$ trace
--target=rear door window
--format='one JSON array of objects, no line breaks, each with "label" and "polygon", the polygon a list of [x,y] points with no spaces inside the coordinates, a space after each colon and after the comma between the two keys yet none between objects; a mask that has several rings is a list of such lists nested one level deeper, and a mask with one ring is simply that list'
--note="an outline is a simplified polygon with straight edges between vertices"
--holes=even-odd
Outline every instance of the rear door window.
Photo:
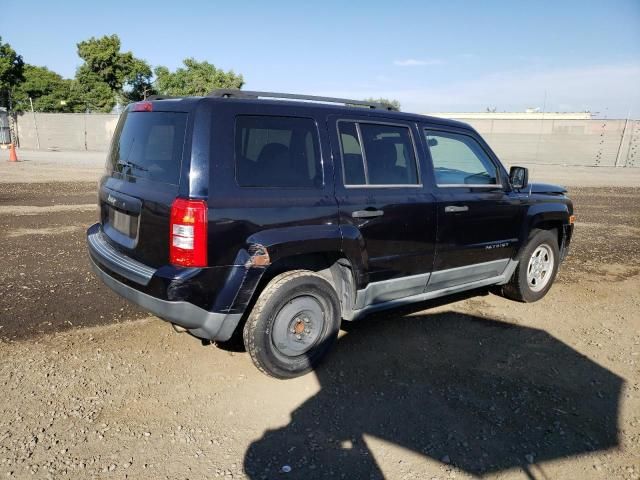
[{"label": "rear door window", "polygon": [[344,176],[344,184],[349,186],[368,185],[393,186],[420,185],[416,157],[410,130],[407,126],[346,121],[339,121],[338,127]]},{"label": "rear door window", "polygon": [[314,120],[310,118],[269,116],[237,116],[235,128],[235,144],[236,176],[238,185],[248,187],[279,187],[306,188],[321,187],[323,183],[320,151],[317,128]]},{"label": "rear door window", "polygon": [[344,181],[345,185],[361,185],[367,183],[365,169],[365,165],[356,124],[353,122],[339,122],[338,126],[342,155],[344,175]]},{"label": "rear door window", "polygon": [[366,158],[369,184],[376,185],[415,185],[419,183],[415,156],[409,128],[402,126],[385,125],[362,123],[360,125],[362,140]]},{"label": "rear door window", "polygon": [[125,112],[117,127],[108,160],[108,167],[111,171],[126,175],[175,185],[179,184],[187,118],[187,113],[179,112]]}]

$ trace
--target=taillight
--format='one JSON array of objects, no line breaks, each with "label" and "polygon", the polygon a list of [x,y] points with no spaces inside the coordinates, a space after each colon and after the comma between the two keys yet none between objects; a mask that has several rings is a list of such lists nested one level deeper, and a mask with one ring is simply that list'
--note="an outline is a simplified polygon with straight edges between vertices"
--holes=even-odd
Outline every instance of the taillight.
[{"label": "taillight", "polygon": [[187,267],[207,267],[207,203],[203,200],[191,200],[178,198],[172,203],[170,222],[170,264]]},{"label": "taillight", "polygon": [[153,105],[151,102],[143,101],[141,102],[137,102],[133,104],[131,110],[134,112],[152,112],[153,110]]}]

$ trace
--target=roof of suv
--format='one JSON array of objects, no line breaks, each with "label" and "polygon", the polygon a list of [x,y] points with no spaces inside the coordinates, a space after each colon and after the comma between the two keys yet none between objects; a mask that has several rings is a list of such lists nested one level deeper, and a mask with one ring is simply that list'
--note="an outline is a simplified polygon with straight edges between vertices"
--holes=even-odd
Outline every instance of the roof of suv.
[{"label": "roof of suv", "polygon": [[[395,118],[407,121],[426,121],[437,124],[469,129],[469,125],[463,122],[443,118],[404,112],[388,108],[380,104],[355,100],[339,99],[325,99],[321,97],[285,94],[274,94],[263,92],[243,92],[237,96],[226,96],[227,90],[213,91],[210,96],[179,97],[151,96],[148,101],[162,104],[157,107],[162,110],[178,110],[191,109],[199,103],[204,101],[216,103],[231,103],[255,105],[261,104],[308,109],[314,111],[327,111],[334,114],[363,115],[374,117]],[[346,103],[322,103],[332,100],[339,100]],[[268,98],[262,98],[261,94],[268,95]],[[291,99],[284,99],[288,97],[296,97]],[[215,92],[222,92],[216,96]]]}]

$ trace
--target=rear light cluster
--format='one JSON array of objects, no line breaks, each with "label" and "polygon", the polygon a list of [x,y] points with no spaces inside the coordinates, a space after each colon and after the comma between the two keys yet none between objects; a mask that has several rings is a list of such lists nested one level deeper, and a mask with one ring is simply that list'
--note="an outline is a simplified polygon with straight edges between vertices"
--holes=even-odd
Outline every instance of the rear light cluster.
[{"label": "rear light cluster", "polygon": [[152,112],[153,110],[153,104],[150,102],[143,101],[141,102],[134,103],[131,109],[134,112]]},{"label": "rear light cluster", "polygon": [[178,198],[172,203],[170,222],[170,263],[177,266],[190,267],[207,267],[207,203],[203,200],[191,200]]}]

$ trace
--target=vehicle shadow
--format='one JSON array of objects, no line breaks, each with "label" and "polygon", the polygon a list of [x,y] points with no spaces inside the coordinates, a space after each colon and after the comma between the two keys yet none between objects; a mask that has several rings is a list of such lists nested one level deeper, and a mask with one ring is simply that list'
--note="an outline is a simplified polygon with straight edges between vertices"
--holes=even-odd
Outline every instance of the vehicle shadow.
[{"label": "vehicle shadow", "polygon": [[529,478],[536,478],[536,467],[531,464],[618,446],[618,413],[623,380],[544,331],[460,313],[448,311],[399,317],[397,313],[377,316],[351,324],[347,333],[340,338],[328,359],[316,372],[322,390],[292,412],[290,423],[282,428],[266,432],[248,448],[245,457],[245,473],[253,479],[278,477],[286,464],[292,469],[286,478],[385,478],[367,444],[364,435],[374,437],[478,475],[520,467]]}]

